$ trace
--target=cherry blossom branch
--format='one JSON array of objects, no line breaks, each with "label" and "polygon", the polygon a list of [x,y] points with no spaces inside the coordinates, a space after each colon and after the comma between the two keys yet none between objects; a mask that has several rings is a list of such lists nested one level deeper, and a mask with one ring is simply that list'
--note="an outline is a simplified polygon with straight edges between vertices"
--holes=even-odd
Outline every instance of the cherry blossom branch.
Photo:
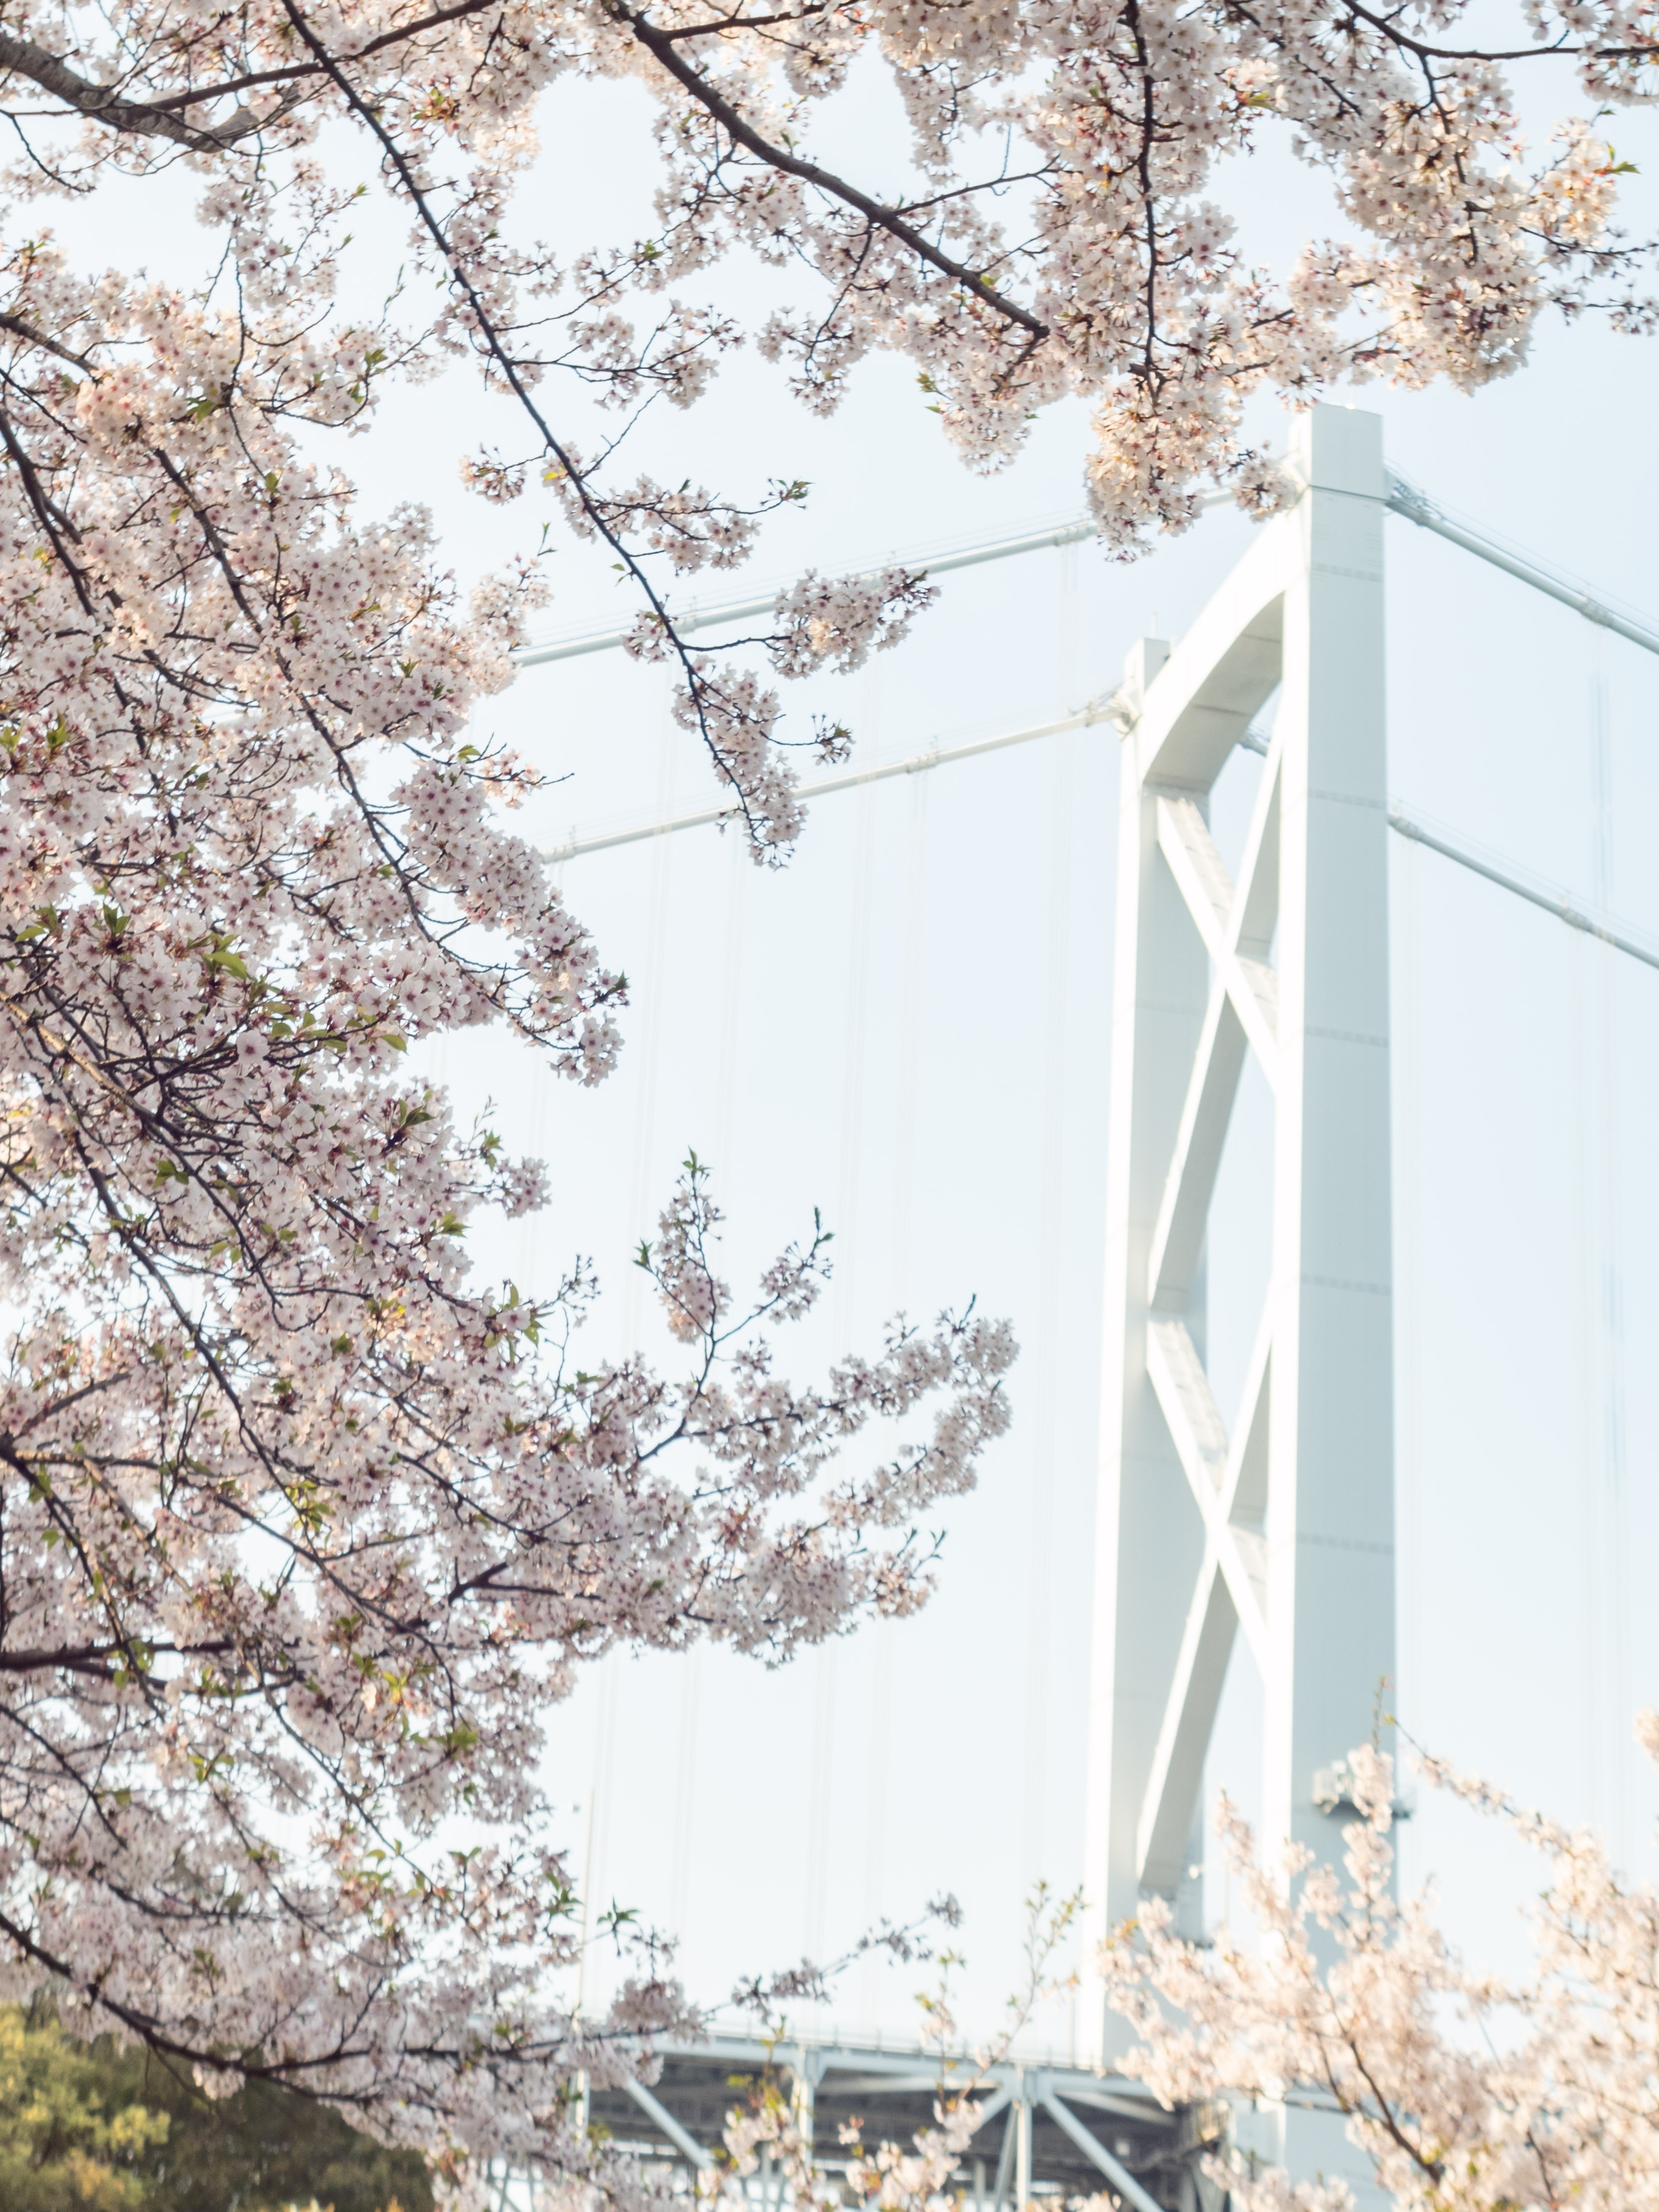
[{"label": "cherry blossom branch", "polygon": [[[294,0],[282,0],[289,20],[381,148],[384,157],[403,186],[451,277],[462,292],[490,358],[535,427],[562,479],[571,483],[586,521],[621,561],[647,600],[650,615],[680,662],[686,681],[686,696],[704,744],[723,773],[730,767],[710,726],[710,690],[702,659],[681,640],[665,605],[635,554],[613,527],[573,454],[555,435],[532,395],[520,367],[502,339],[472,277],[453,246],[408,159],[380,115],[362,98],[341,67],[326,52]],[[738,777],[731,775],[740,812],[758,852],[768,846],[755,811],[752,794]]]},{"label": "cherry blossom branch", "polygon": [[811,185],[863,215],[872,226],[890,234],[924,263],[948,276],[972,296],[1041,341],[1050,336],[1049,327],[1029,310],[1005,296],[981,274],[932,244],[896,210],[871,198],[848,181],[767,141],[702,72],[675,52],[673,39],[621,0],[605,0],[605,8],[707,111],[729,138],[776,169]]},{"label": "cherry blossom branch", "polygon": [[[314,62],[243,74],[218,82],[142,103],[145,113],[156,114],[231,96],[266,85],[287,83],[329,73],[322,62]],[[434,29],[501,8],[502,0],[453,0],[453,4],[430,11],[410,22],[387,31],[352,47],[351,59],[359,64]]]},{"label": "cherry blossom branch", "polygon": [[1659,58],[1659,43],[1633,46],[1568,44],[1565,33],[1556,40],[1517,49],[1461,49],[1436,46],[1412,38],[1391,17],[1374,12],[1363,4],[1363,0],[1342,0],[1342,5],[1353,20],[1365,22],[1397,47],[1419,59],[1480,63],[1494,64],[1553,58],[1611,59],[1632,58]]},{"label": "cherry blossom branch", "polygon": [[658,35],[669,42],[682,42],[704,37],[757,31],[812,21],[823,16],[832,0],[819,0],[819,4],[757,16],[750,16],[736,14],[699,23],[659,28]]},{"label": "cherry blossom branch", "polygon": [[[1610,1870],[1601,1840],[1519,1806],[1490,1785],[1419,1755],[1424,1778],[1511,1826],[1547,1862],[1548,1881],[1528,1913],[1534,1956],[1520,1980],[1501,1980],[1464,1966],[1430,1919],[1424,1899],[1401,1904],[1393,1895],[1392,1764],[1371,1744],[1350,1755],[1360,1818],[1346,1826],[1341,1869],[1289,1848],[1267,1863],[1225,1800],[1217,1807],[1218,1828],[1257,1936],[1246,1944],[1223,1927],[1204,1948],[1175,1936],[1167,1905],[1150,1899],[1137,1929],[1118,1930],[1103,1959],[1109,1990],[1141,2041],[1123,2064],[1170,2101],[1236,2094],[1293,2102],[1299,2087],[1346,2118],[1349,2139],[1369,2157],[1378,2187],[1404,2212],[1509,2212],[1516,2204],[1642,2202],[1659,2173],[1659,2129],[1650,2097],[1654,2055],[1659,2045],[1659,1994],[1651,1965],[1659,1929],[1659,1889],[1625,1883]],[[1237,2192],[1245,2212],[1333,2212],[1347,2197],[1252,2163],[1229,2148],[1212,2160],[1213,2179]],[[1637,1735],[1650,1755],[1659,1755],[1659,1717],[1639,1715]]]},{"label": "cherry blossom branch", "polygon": [[130,100],[81,76],[35,41],[0,29],[0,75],[22,76],[76,111],[116,131],[163,137],[198,153],[222,153],[264,126],[270,120],[241,109],[217,128],[199,129],[150,104]]}]

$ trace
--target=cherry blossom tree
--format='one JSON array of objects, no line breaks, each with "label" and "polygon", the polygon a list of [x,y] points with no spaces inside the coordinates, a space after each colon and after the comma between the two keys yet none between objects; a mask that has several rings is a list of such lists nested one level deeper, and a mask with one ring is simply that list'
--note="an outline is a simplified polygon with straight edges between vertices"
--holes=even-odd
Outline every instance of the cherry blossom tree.
[{"label": "cherry blossom tree", "polygon": [[[1171,2105],[1206,2098],[1307,2106],[1340,2116],[1389,2198],[1405,2212],[1554,2212],[1569,2205],[1604,2211],[1650,2202],[1659,2184],[1659,1887],[1621,1877],[1594,1832],[1571,1829],[1429,1758],[1419,1761],[1424,1778],[1516,1832],[1540,1859],[1543,1886],[1528,1911],[1534,1950],[1530,1971],[1512,1979],[1470,1968],[1436,1923],[1425,1898],[1399,1902],[1393,1875],[1394,1763],[1368,1746],[1349,1758],[1359,1818],[1346,1827],[1342,1869],[1292,1847],[1264,1858],[1237,1813],[1223,1800],[1218,1824],[1251,1933],[1224,1928],[1204,1948],[1179,1938],[1156,1899],[1107,1947],[1109,1998],[1141,2038],[1122,2064]],[[1352,2194],[1342,2182],[1298,2179],[1221,2151],[1213,2170],[1248,2212],[1343,2212]],[[1640,1716],[1638,1739],[1659,1759],[1659,1716]]]},{"label": "cherry blossom tree", "polygon": [[[926,1595],[930,1555],[917,1516],[968,1483],[979,1447],[1004,1426],[1007,1331],[966,1315],[892,1333],[879,1358],[844,1362],[817,1390],[793,1390],[774,1372],[768,1329],[806,1310],[827,1268],[823,1235],[781,1257],[744,1313],[713,1270],[716,1212],[696,1162],[642,1255],[691,1365],[668,1382],[635,1360],[585,1371],[567,1356],[585,1285],[540,1303],[469,1283],[463,1237],[481,1204],[532,1201],[538,1177],[401,1071],[400,1034],[503,1012],[580,1069],[593,1054],[604,988],[547,895],[520,926],[556,946],[504,971],[458,950],[465,902],[435,866],[383,861],[375,811],[331,798],[301,738],[148,700],[98,729],[71,680],[11,731],[4,1259],[11,1328],[1,1401],[0,1987],[20,1995],[50,1975],[69,2016],[125,2031],[226,2090],[249,2078],[307,2087],[440,2147],[531,2148],[585,2167],[593,2152],[566,2124],[569,2080],[635,2064],[642,2033],[694,2020],[648,1949],[607,2017],[578,2024],[558,1998],[577,1948],[569,1876],[538,1799],[539,1715],[586,1662],[621,1640],[675,1650],[703,1635],[780,1657],[872,1609],[902,1613]],[[470,850],[499,884],[534,872],[435,769],[404,816],[428,815],[434,853]],[[933,1393],[945,1401],[928,1436],[854,1474],[830,1464],[872,1419],[903,1422]],[[419,617],[402,623],[406,658],[423,652]]]},{"label": "cherry blossom tree", "polygon": [[[494,1020],[578,1080],[605,1072],[618,988],[501,811],[523,775],[463,743],[473,699],[505,676],[510,592],[455,616],[416,515],[364,531],[281,428],[290,400],[349,410],[349,367],[284,325],[268,349],[186,301],[73,288],[45,255],[19,254],[13,274],[67,341],[8,371],[9,503],[0,519],[9,683],[1,725],[6,1360],[0,1401],[0,1984],[17,1996],[51,1975],[65,2002],[228,2087],[252,2075],[311,2087],[428,2141],[558,2143],[571,2074],[629,2063],[638,2031],[687,2015],[648,1958],[610,2018],[576,2027],[556,1999],[574,1948],[568,1876],[538,1802],[538,1713],[619,1638],[672,1649],[705,1634],[779,1656],[872,1608],[902,1613],[929,1579],[919,1516],[969,1480],[978,1447],[1004,1425],[1007,1334],[969,1314],[911,1331],[801,1392],[772,1371],[769,1329],[805,1311],[828,1266],[825,1238],[784,1255],[745,1314],[714,1272],[714,1209],[696,1164],[643,1256],[691,1363],[682,1380],[567,1356],[586,1285],[538,1301],[471,1280],[465,1237],[480,1206],[538,1204],[542,1178],[405,1069],[409,1041]],[[853,1474],[828,1464],[872,1419],[903,1421],[933,1392],[944,1409],[923,1437]]]}]

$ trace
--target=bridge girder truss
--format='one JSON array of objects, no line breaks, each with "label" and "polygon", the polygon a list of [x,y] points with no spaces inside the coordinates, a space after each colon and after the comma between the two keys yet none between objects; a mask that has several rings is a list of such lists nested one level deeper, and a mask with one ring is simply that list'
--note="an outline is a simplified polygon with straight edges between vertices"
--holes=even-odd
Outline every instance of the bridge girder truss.
[{"label": "bridge girder truss", "polygon": [[[1153,2212],[1199,2199],[1192,2177],[1200,2148],[1221,2137],[1225,2115],[1207,2106],[1182,2116],[1164,2111],[1139,2082],[1066,2066],[1009,2060],[981,2066],[964,2054],[944,2059],[938,2051],[856,2044],[838,2037],[767,2042],[756,2037],[715,2037],[708,2042],[669,2048],[653,2087],[632,2082],[594,2095],[592,2110],[616,2140],[691,2173],[708,2170],[720,2155],[726,2115],[768,2077],[789,2098],[798,2124],[813,2145],[815,2170],[831,2181],[853,2161],[841,2129],[856,2117],[866,2147],[890,2141],[908,2147],[916,2130],[933,2125],[937,2100],[970,2084],[981,2117],[961,2177],[964,2199],[977,2212],[1013,2212],[1037,2203],[1109,2194],[1127,2212]],[[784,2205],[783,2175],[764,2162],[749,2192],[758,2207]]]},{"label": "bridge girder truss", "polygon": [[[856,2155],[841,2132],[855,2118],[868,2150],[890,2142],[908,2149],[918,2130],[933,2126],[939,2097],[969,2090],[981,2116],[958,2180],[960,2212],[1030,2212],[1030,2208],[1106,2198],[1124,2212],[1219,2212],[1221,2193],[1203,2175],[1203,2158],[1224,2139],[1230,2116],[1216,2105],[1169,2112],[1137,2081],[1080,2068],[1016,2059],[982,2064],[966,2053],[856,2041],[830,2033],[774,2039],[734,2033],[663,2048],[655,2082],[626,2081],[586,2092],[586,2118],[675,2196],[691,2201],[723,2155],[726,2118],[763,2085],[784,2096],[812,2152],[815,2175],[831,2194]],[[496,2166],[489,2179],[493,2212],[550,2212],[559,2191],[524,2167]],[[763,2152],[757,2169],[736,2190],[754,2212],[790,2212],[793,2196],[784,2171]]]}]

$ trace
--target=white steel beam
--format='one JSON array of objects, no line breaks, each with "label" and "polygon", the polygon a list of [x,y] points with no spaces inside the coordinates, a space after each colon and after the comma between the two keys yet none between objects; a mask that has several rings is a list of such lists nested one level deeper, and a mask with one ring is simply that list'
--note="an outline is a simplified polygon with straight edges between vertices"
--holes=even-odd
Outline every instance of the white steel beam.
[{"label": "white steel beam", "polygon": [[1224,981],[1213,983],[1154,1231],[1148,1265],[1148,1299],[1152,1308],[1186,1311],[1202,1251],[1210,1202],[1246,1054],[1247,1036],[1233,999]]},{"label": "white steel beam", "polygon": [[1370,1736],[1380,1692],[1395,1667],[1389,1019],[1381,422],[1376,416],[1324,408],[1310,416],[1302,460],[1308,492],[1290,518],[1297,554],[1285,603],[1279,934],[1280,1082],[1276,1099],[1273,1359],[1266,1516],[1271,1655],[1265,1698],[1263,1827],[1328,1856],[1340,1826],[1312,1801],[1312,1774]]},{"label": "white steel beam", "polygon": [[1233,886],[1198,807],[1191,799],[1159,796],[1156,801],[1158,844],[1209,955],[1236,1009],[1251,1045],[1272,1082],[1277,1062],[1275,1029],[1277,984],[1273,970],[1266,962],[1239,955],[1232,940]]},{"label": "white steel beam", "polygon": [[1208,1551],[1193,1601],[1153,1759],[1137,1832],[1137,1873],[1142,1889],[1158,1894],[1174,1894],[1181,1881],[1211,1735],[1220,1701],[1239,1615],[1213,1548]]},{"label": "white steel beam", "polygon": [[1279,843],[1279,749],[1271,746],[1255,806],[1240,881],[1224,924],[1228,966],[1218,965],[1153,1236],[1149,1266],[1149,1304],[1155,1309],[1184,1311],[1200,1259],[1208,1209],[1244,1057],[1247,1033],[1237,1002],[1239,984],[1245,981],[1259,1018],[1252,1039],[1268,1067],[1275,1058],[1276,977],[1267,962],[1277,920]]},{"label": "white steel beam", "polygon": [[[1004,2111],[1012,2099],[1013,2092],[1012,2087],[1005,2084],[989,2096],[981,2100],[976,2107],[978,2117],[975,2124],[975,2133]],[[939,2086],[938,2074],[924,2086],[937,2094]]]},{"label": "white steel beam", "polygon": [[[1009,2111],[1004,2130],[994,2185],[993,2203],[998,2212],[1008,2200],[1020,2126],[1021,2107],[1016,2105]],[[1025,2212],[1025,2207],[1016,2203],[1013,2212]]]},{"label": "white steel beam", "polygon": [[[1267,1650],[1264,1601],[1264,1571],[1258,1533],[1233,1522],[1236,1491],[1246,1455],[1231,1446],[1191,1337],[1182,1320],[1156,1315],[1148,1322],[1147,1372],[1204,1525],[1206,1552],[1227,1581],[1258,1663],[1265,1663]],[[1240,1435],[1249,1438],[1260,1418],[1256,1407],[1248,1402]],[[1194,1588],[1201,1602],[1204,1580],[1202,1570]]]},{"label": "white steel beam", "polygon": [[[1137,1877],[1141,1890],[1170,1895],[1179,1886],[1202,1783],[1203,1770],[1238,1622],[1243,1620],[1253,1660],[1264,1674],[1267,1663],[1266,1549],[1261,1526],[1267,1491],[1267,1447],[1272,1328],[1271,1310],[1264,1314],[1249,1370],[1236,1427],[1215,1496],[1198,1499],[1206,1519],[1206,1549],[1151,1766],[1136,1834]],[[1158,1322],[1153,1320],[1150,1369],[1155,1389],[1159,1388]]]},{"label": "white steel beam", "polygon": [[[1143,1893],[1176,1894],[1237,1624],[1263,1680],[1264,1828],[1330,1856],[1340,1831],[1313,1802],[1313,1775],[1370,1733],[1376,1691],[1393,1667],[1392,1321],[1389,1224],[1388,984],[1381,532],[1386,489],[1376,417],[1320,408],[1300,424],[1291,455],[1302,495],[1261,538],[1172,654],[1145,644],[1124,687],[1140,711],[1123,744],[1108,1176],[1104,1371],[1086,1878],[1101,1930],[1133,1915]],[[1209,1204],[1245,1052],[1254,1052],[1274,1092],[1274,1191],[1269,1291],[1234,1436],[1229,1437],[1204,1370],[1200,1256]],[[1237,889],[1206,826],[1209,789],[1276,687],[1280,698]]]},{"label": "white steel beam", "polygon": [[1186,635],[1168,653],[1166,679],[1146,695],[1142,713],[1126,750],[1137,793],[1173,788],[1206,794],[1231,750],[1279,682],[1285,595],[1291,549],[1285,531],[1276,523],[1268,525]]},{"label": "white steel beam", "polygon": [[621,2086],[641,2110],[695,2168],[708,2171],[714,2164],[711,2154],[697,2143],[689,2132],[645,2084],[633,2076],[625,2077]]},{"label": "white steel beam", "polygon": [[1104,2175],[1120,2196],[1138,2212],[1163,2212],[1163,2209],[1132,2173],[1090,2131],[1052,2091],[1045,2091],[1041,2100],[1046,2110],[1071,2140]]}]

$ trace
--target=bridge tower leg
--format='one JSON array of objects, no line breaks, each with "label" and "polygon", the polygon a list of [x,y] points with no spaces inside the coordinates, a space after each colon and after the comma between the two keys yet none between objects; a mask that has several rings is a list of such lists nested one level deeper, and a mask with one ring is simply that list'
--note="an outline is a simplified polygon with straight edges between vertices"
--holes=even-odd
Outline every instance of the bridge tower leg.
[{"label": "bridge tower leg", "polygon": [[[1262,1830],[1329,1856],[1339,1847],[1342,1755],[1370,1733],[1380,1683],[1393,1674],[1395,1625],[1390,1146],[1381,420],[1364,412],[1322,407],[1298,419],[1289,466],[1304,489],[1294,507],[1271,523],[1180,643],[1142,641],[1126,675],[1121,790],[1109,1152],[1103,1379],[1085,1881],[1097,1934],[1133,1913],[1143,1894],[1178,1895],[1191,1857],[1210,1739],[1234,1642],[1241,1628],[1263,1689]],[[1241,1407],[1229,1432],[1206,1376],[1203,1260],[1207,1211],[1246,1053],[1255,1055],[1274,1098],[1274,1194],[1270,1282]],[[1282,688],[1237,883],[1210,839],[1207,799],[1218,773],[1277,685]]]}]

